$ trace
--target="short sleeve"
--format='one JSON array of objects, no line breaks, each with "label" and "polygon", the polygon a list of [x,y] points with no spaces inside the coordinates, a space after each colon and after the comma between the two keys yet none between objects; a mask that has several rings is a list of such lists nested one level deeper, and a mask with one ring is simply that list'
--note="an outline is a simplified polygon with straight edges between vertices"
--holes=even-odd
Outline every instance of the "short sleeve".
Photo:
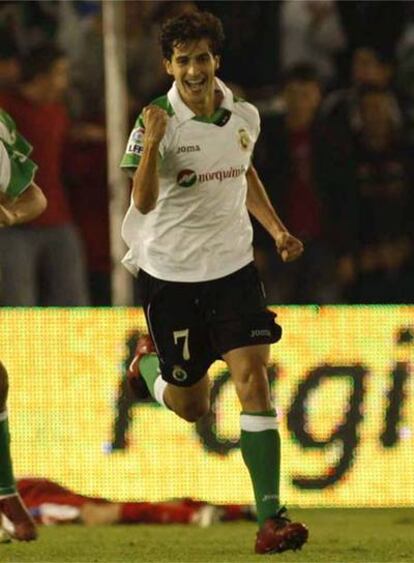
[{"label": "short sleeve", "polygon": [[120,164],[121,168],[130,169],[135,169],[139,164],[144,146],[144,137],[145,131],[142,113],[140,114],[130,134],[124,154]]},{"label": "short sleeve", "polygon": [[[127,144],[125,152],[121,161],[120,167],[123,169],[134,170],[138,167],[144,148],[144,140],[145,128],[142,114],[140,114],[130,134]],[[162,159],[165,151],[165,138],[160,142],[159,153],[159,158]]]},{"label": "short sleeve", "polygon": [[11,147],[15,150],[24,155],[28,156],[32,151],[32,145],[19,133],[17,129],[14,121],[10,115],[2,109],[0,107],[0,140]]},{"label": "short sleeve", "polygon": [[0,140],[0,191],[11,198],[19,197],[32,183],[38,166],[24,154],[12,149]]}]

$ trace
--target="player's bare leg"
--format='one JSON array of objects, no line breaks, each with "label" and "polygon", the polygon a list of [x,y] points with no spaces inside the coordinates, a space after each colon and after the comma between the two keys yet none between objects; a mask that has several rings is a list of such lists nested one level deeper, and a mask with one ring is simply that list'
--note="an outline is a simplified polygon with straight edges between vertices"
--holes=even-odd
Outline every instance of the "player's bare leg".
[{"label": "player's bare leg", "polygon": [[255,496],[259,527],[255,547],[256,553],[274,553],[300,548],[307,541],[308,531],[304,524],[294,523],[284,516],[285,509],[280,506],[279,490],[280,470],[280,438],[277,428],[276,413],[272,405],[267,375],[267,368],[270,352],[269,344],[234,349],[223,356],[230,370],[242,408],[241,419],[241,436],[240,440],[242,455],[251,477]]},{"label": "player's bare leg", "polygon": [[11,536],[20,541],[30,541],[36,539],[37,533],[34,522],[17,492],[13,471],[10,450],[10,435],[8,425],[8,416],[6,407],[8,391],[8,375],[6,369],[0,361],[0,467],[0,511],[10,523],[6,530]]},{"label": "player's bare leg", "polygon": [[173,385],[167,384],[164,393],[164,398],[165,404],[179,416],[189,422],[194,422],[208,413],[210,406],[209,398],[210,392],[210,382],[207,374],[194,385],[187,387],[180,387]]}]

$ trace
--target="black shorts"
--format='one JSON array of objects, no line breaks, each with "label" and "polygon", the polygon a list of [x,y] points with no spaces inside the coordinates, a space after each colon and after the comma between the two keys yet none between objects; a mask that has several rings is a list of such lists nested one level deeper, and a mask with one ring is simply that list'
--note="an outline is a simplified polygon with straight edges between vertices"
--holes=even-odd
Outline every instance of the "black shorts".
[{"label": "black shorts", "polygon": [[230,350],[253,345],[274,343],[281,338],[282,329],[275,321],[276,315],[266,308],[264,290],[253,262],[242,269],[223,278],[211,281],[191,283],[185,282],[170,282],[157,279],[140,269],[137,282],[138,289],[143,305],[148,327],[158,354],[162,376],[165,381],[178,386],[191,386],[203,377],[211,364]]}]

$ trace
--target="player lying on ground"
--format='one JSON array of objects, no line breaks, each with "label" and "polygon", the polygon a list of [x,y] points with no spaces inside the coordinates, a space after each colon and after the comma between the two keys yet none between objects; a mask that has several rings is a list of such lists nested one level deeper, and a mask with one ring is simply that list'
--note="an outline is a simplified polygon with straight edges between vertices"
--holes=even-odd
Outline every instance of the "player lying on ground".
[{"label": "player lying on ground", "polygon": [[[216,521],[253,520],[254,516],[250,507],[242,505],[213,505],[205,502],[188,499],[181,499],[165,502],[112,502],[105,499],[81,495],[51,480],[43,478],[22,478],[17,480],[17,487],[20,495],[31,514],[38,523],[49,525],[54,524],[77,523],[88,525],[128,524],[194,524],[204,527]],[[6,520],[4,528],[8,531],[10,527]]]},{"label": "player lying on ground", "polygon": [[[31,151],[31,146],[19,134],[11,117],[0,108],[0,227],[8,227],[30,221],[42,213],[46,207],[46,200],[41,189],[33,183],[37,166],[28,157]],[[14,524],[14,535],[17,540],[28,541],[36,539],[36,529],[33,521],[27,512],[17,492],[13,473],[10,449],[10,436],[8,424],[7,402],[8,388],[8,374],[4,365],[0,361],[0,512],[6,515]],[[7,272],[1,272],[2,276],[7,276]]]},{"label": "player lying on ground", "polygon": [[252,164],[253,149],[260,130],[259,114],[254,106],[238,98],[215,76],[220,64],[219,51],[224,38],[221,22],[208,12],[192,12],[164,22],[161,32],[161,44],[166,72],[175,79],[171,90],[143,110],[129,139],[122,164],[132,177],[131,204],[123,224],[122,235],[129,248],[124,263],[137,278],[138,288],[156,353],[142,358],[138,365],[151,394],[159,402],[187,421],[194,422],[208,412],[210,391],[208,368],[217,359],[224,359],[229,369],[241,406],[241,452],[251,477],[256,502],[259,526],[255,547],[256,553],[268,553],[300,548],[307,541],[308,531],[304,525],[287,519],[279,498],[280,444],[275,410],[271,401],[267,372],[271,344],[281,339],[281,328],[275,322],[275,315],[266,308],[262,285],[253,261],[251,213],[262,223],[274,240],[276,249],[284,261],[296,260],[303,251],[303,244],[289,232],[276,213]]}]

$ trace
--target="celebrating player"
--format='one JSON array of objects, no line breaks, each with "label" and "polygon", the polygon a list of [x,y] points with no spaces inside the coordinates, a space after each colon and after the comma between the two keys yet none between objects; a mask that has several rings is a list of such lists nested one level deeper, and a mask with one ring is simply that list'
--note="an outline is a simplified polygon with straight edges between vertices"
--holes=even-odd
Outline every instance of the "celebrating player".
[{"label": "celebrating player", "polygon": [[136,362],[150,392],[156,400],[187,421],[194,422],[209,411],[209,382],[207,370],[216,359],[223,359],[229,368],[241,405],[241,451],[253,483],[259,526],[255,547],[256,553],[271,553],[300,548],[308,539],[307,527],[288,520],[279,498],[280,444],[275,411],[271,403],[266,367],[269,359],[270,345],[280,339],[281,331],[273,313],[266,309],[264,292],[253,261],[251,212],[269,232],[283,261],[299,258],[303,250],[302,242],[290,234],[271,205],[260,180],[251,162],[254,145],[260,130],[259,115],[255,107],[236,97],[216,75],[220,62],[219,51],[224,38],[221,22],[209,12],[193,12],[168,20],[161,29],[161,42],[166,72],[174,78],[173,88],[142,111],[130,136],[121,166],[133,174],[131,204],[124,221],[122,235],[129,248],[123,263],[136,277],[154,347],[148,338],[139,342]]},{"label": "celebrating player", "polygon": [[[31,151],[31,146],[17,131],[12,118],[0,108],[0,227],[7,227],[33,220],[46,209],[46,199],[41,190],[33,181],[37,167],[28,157]],[[34,523],[17,492],[12,466],[10,450],[10,437],[8,425],[8,417],[6,405],[8,390],[8,375],[5,367],[0,361],[0,510],[13,524],[15,538],[22,541],[29,541],[36,538],[36,529]],[[3,271],[2,276],[8,275]]]}]

